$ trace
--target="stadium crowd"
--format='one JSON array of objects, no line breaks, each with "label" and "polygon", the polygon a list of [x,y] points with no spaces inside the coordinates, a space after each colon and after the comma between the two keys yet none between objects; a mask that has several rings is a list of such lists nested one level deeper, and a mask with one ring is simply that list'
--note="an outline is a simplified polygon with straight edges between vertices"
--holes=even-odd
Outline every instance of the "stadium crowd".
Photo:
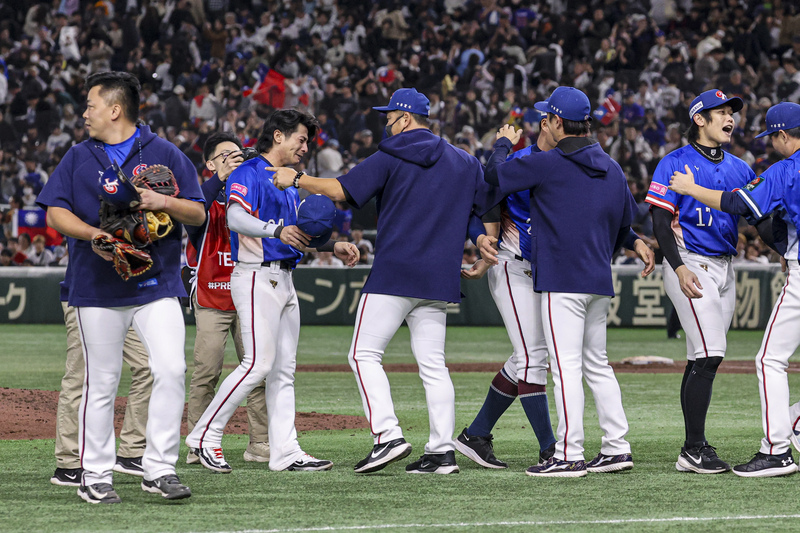
[{"label": "stadium crowd", "polygon": [[[414,87],[429,97],[434,131],[486,162],[499,124],[510,123],[526,130],[519,147],[536,142],[539,117],[531,105],[564,84],[586,91],[596,109],[592,134],[623,168],[641,210],[633,228],[644,237],[652,238],[652,226],[644,198],[659,158],[686,142],[683,134],[689,125],[688,104],[701,92],[712,87],[745,100],[729,150],[759,173],[779,158],[768,143],[753,137],[764,128],[764,112],[777,101],[800,101],[800,6],[795,2],[742,0],[381,0],[56,0],[38,3],[0,2],[0,204],[8,204],[0,237],[0,265],[63,263],[63,248],[15,238],[12,223],[16,210],[34,205],[37,194],[69,146],[86,138],[83,120],[85,75],[102,70],[124,70],[135,74],[143,87],[139,116],[160,135],[180,147],[197,166],[199,177],[206,173],[201,152],[206,137],[216,131],[233,131],[246,147],[254,145],[266,113],[274,107],[297,107],[314,113],[323,127],[307,164],[316,176],[335,177],[375,151],[384,134],[382,116],[371,107],[382,104],[399,87]],[[372,244],[349,226],[374,229],[374,210],[352,211],[340,204],[339,238],[365,241],[372,253]],[[740,236],[740,260],[763,262],[771,258],[768,248],[746,226]],[[465,249],[465,265],[477,259],[474,251]],[[622,255],[619,263],[635,259]]]}]

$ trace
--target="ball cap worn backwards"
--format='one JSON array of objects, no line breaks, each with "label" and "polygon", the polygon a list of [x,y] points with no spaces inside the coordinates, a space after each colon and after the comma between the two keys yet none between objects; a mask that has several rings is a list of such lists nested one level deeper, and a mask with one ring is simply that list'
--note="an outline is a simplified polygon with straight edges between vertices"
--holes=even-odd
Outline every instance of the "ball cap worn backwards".
[{"label": "ball cap worn backwards", "polygon": [[533,106],[538,110],[545,113],[552,113],[564,119],[580,122],[587,120],[592,120],[590,102],[587,96],[581,91],[573,87],[563,86],[556,88],[547,100],[536,102]]},{"label": "ball cap worn backwards", "polygon": [[756,138],[767,136],[782,130],[789,130],[800,126],[800,104],[789,102],[782,102],[768,109],[766,117],[767,130],[757,135]]},{"label": "ball cap worn backwards", "polygon": [[389,104],[385,106],[373,107],[374,110],[385,113],[396,110],[413,113],[424,116],[429,116],[430,106],[430,101],[426,96],[412,88],[404,88],[396,90],[392,95]]},{"label": "ball cap worn backwards", "polygon": [[332,233],[336,209],[333,202],[327,197],[319,194],[306,197],[300,204],[297,211],[297,227],[312,238],[308,245],[309,248],[316,248],[328,242]]},{"label": "ball cap worn backwards", "polygon": [[713,89],[704,92],[699,95],[692,101],[689,112],[690,121],[694,115],[704,110],[710,110],[725,105],[730,105],[734,113],[742,109],[744,103],[741,98],[735,97],[729,98],[720,90]]}]

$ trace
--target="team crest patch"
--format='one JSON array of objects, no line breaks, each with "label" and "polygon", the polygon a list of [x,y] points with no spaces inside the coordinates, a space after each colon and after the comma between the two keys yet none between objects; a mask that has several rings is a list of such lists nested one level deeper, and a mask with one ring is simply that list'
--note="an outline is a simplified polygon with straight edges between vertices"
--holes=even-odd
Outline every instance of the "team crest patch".
[{"label": "team crest patch", "polygon": [[763,177],[759,176],[754,179],[750,182],[743,188],[748,191],[752,191],[765,180],[764,179]]},{"label": "team crest patch", "polygon": [[668,188],[666,185],[655,182],[652,182],[649,188],[649,192],[657,194],[661,196],[667,195]]},{"label": "team crest patch", "polygon": [[530,270],[523,270],[524,273],[527,277],[532,278],[532,271]]},{"label": "team crest patch", "polygon": [[278,283],[276,280],[274,280],[270,279],[269,281],[273,288],[276,288]]},{"label": "team crest patch", "polygon": [[238,192],[242,194],[243,195],[247,195],[248,190],[247,187],[241,184],[235,183],[236,184],[232,184],[231,189],[232,192]]}]

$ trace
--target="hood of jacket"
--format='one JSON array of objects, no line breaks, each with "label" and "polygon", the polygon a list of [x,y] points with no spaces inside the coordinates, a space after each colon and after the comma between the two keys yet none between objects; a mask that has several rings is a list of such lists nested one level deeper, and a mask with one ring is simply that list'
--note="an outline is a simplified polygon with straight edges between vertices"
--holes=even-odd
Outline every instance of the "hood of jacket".
[{"label": "hood of jacket", "polygon": [[441,158],[445,151],[447,142],[427,129],[417,129],[401,133],[383,140],[378,146],[379,150],[408,162],[424,167],[431,167]]},{"label": "hood of jacket", "polygon": [[612,159],[602,149],[599,143],[596,142],[589,145],[570,152],[564,152],[564,156],[578,165],[592,178],[600,178],[606,175],[612,164]]}]

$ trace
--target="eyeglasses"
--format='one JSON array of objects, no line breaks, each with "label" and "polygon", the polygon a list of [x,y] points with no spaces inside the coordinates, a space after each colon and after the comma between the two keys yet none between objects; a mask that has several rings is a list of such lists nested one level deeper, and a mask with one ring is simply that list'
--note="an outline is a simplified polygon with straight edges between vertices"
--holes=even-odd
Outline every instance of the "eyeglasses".
[{"label": "eyeglasses", "polygon": [[209,161],[213,161],[218,158],[221,157],[223,158],[223,162],[232,154],[236,152],[237,151],[224,151],[219,154],[209,159]]}]

